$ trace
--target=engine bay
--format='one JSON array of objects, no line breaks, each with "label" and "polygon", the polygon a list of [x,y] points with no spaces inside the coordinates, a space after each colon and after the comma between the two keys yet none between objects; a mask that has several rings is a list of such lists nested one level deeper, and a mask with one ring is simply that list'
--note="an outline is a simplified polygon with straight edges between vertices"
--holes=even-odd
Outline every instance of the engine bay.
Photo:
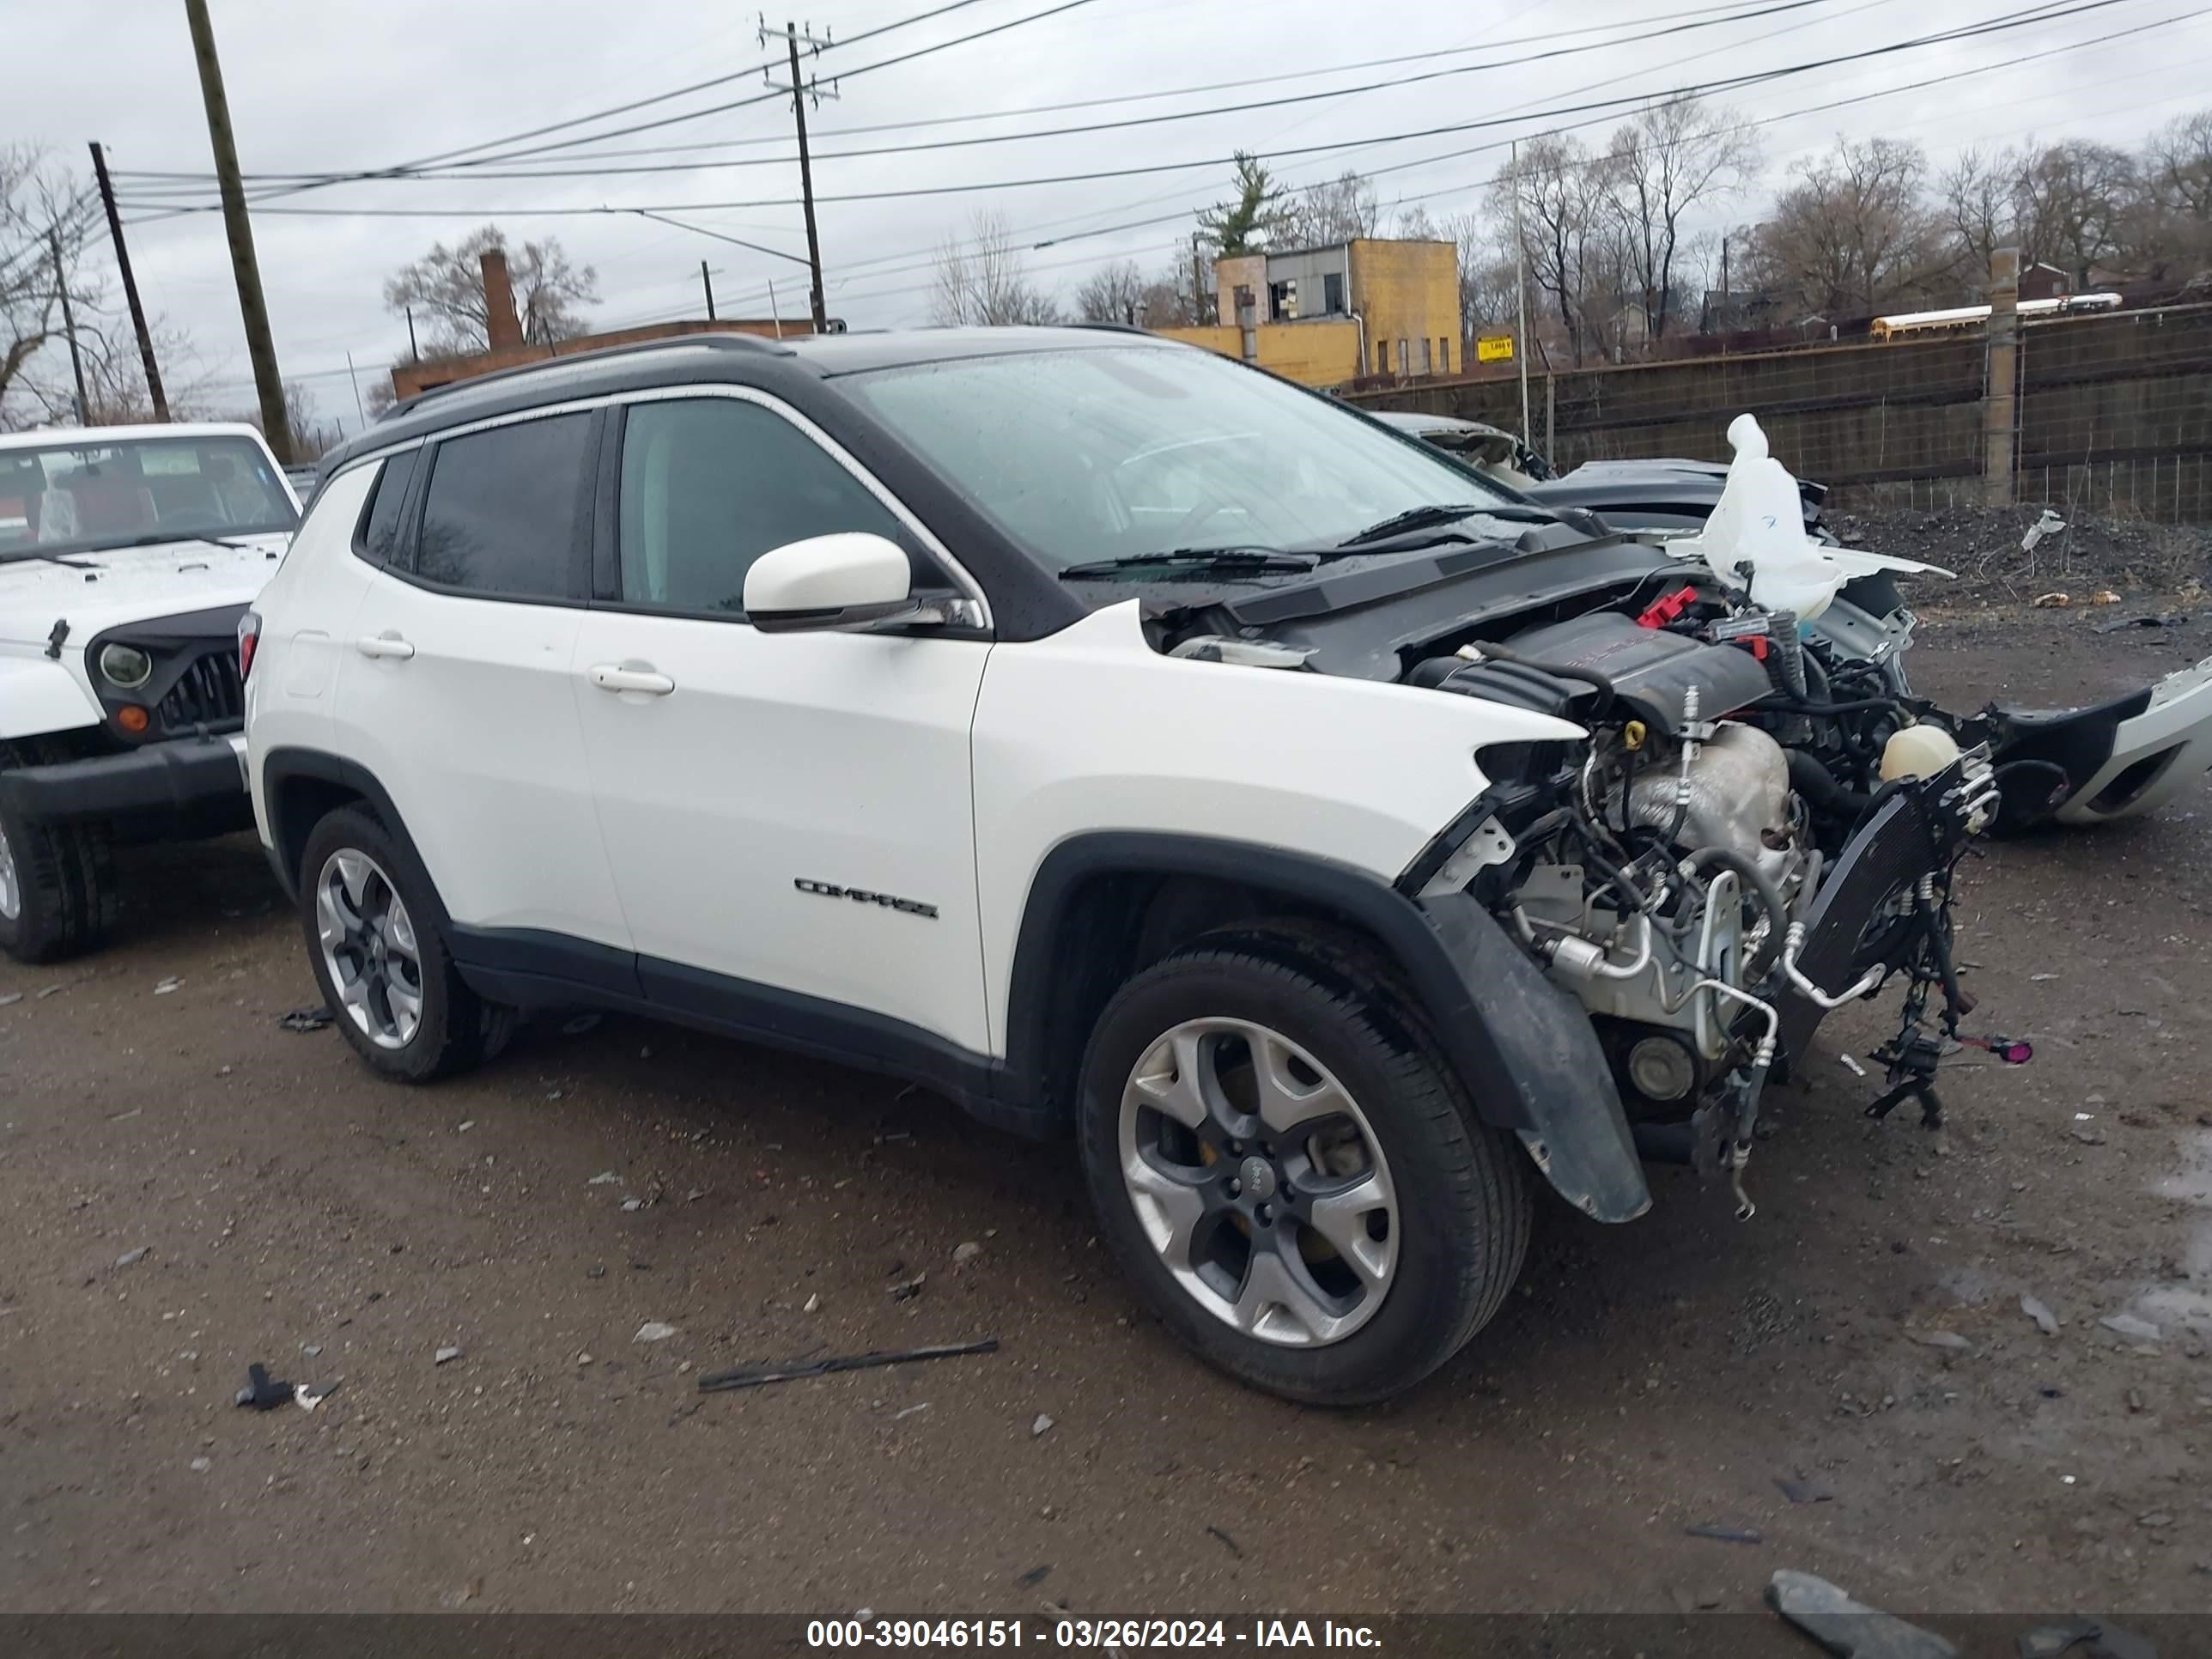
[{"label": "engine bay", "polygon": [[[1477,752],[1489,786],[1419,889],[1472,894],[1587,1012],[1600,1036],[1642,1156],[1730,1174],[1741,1217],[1753,1212],[1742,1183],[1766,1084],[1802,1060],[1826,1012],[1904,981],[1899,1032],[1876,1053],[1889,1072],[1875,1115],[1916,1098],[1931,1125],[1941,1118],[1931,1078],[1972,1006],[1951,960],[1953,878],[1959,859],[1996,817],[2001,794],[1986,744],[1961,748],[1957,723],[1907,692],[1881,642],[1909,635],[1911,620],[1886,575],[1844,585],[1817,628],[1753,598],[1708,565],[1621,538],[1527,548],[1495,603],[1480,603],[1508,572],[1481,563],[1340,579],[1325,606],[1291,589],[1149,616],[1156,646],[1169,653],[1319,672],[1359,665],[1377,678],[1557,716],[1584,728],[1586,741],[1491,745]],[[1432,634],[1406,629],[1418,610],[1456,617]]]}]

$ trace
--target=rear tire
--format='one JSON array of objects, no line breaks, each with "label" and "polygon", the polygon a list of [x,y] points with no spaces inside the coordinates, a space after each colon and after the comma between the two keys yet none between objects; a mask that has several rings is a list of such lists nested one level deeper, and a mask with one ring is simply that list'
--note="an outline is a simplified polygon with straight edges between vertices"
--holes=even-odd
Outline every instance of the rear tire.
[{"label": "rear tire", "polygon": [[426,1083],[472,1068],[502,1042],[510,1024],[507,1011],[488,1004],[465,987],[446,943],[450,921],[412,848],[362,806],[333,810],[315,825],[303,849],[299,880],[302,927],[313,972],[337,1030],[379,1076],[410,1084]]},{"label": "rear tire", "polygon": [[[110,836],[104,823],[49,824],[27,820],[0,799],[0,949],[23,963],[50,963],[94,949],[104,942],[117,915],[117,885]],[[0,746],[0,768],[46,763],[71,757],[61,743],[35,740]]]},{"label": "rear tire", "polygon": [[1341,953],[1282,933],[1218,935],[1177,952],[1128,981],[1100,1016],[1084,1061],[1078,1109],[1085,1170],[1109,1246],[1146,1301],[1198,1356],[1241,1381],[1296,1401],[1339,1406],[1374,1402],[1407,1389],[1445,1363],[1497,1312],[1525,1257],[1531,1209],[1517,1152],[1481,1121],[1402,994]]}]

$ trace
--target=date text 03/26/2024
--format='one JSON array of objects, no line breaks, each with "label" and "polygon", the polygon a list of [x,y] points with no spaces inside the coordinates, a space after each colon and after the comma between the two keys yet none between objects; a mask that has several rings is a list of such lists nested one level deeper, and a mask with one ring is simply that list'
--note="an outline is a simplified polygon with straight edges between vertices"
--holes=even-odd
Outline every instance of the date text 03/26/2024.
[{"label": "date text 03/26/2024", "polygon": [[1330,1649],[1377,1650],[1381,1638],[1370,1626],[1325,1620],[1265,1619],[1238,1621],[1208,1620],[1046,1618],[939,1620],[856,1618],[808,1621],[806,1644],[814,1649],[888,1649],[926,1652],[1031,1647],[1094,1650],[1164,1649]]}]

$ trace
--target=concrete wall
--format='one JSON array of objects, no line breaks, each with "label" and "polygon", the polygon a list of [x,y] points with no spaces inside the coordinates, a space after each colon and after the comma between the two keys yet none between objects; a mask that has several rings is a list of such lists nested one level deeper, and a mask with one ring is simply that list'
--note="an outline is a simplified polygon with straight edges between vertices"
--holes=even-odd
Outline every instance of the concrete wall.
[{"label": "concrete wall", "polygon": [[704,333],[742,333],[767,337],[796,337],[811,333],[811,324],[803,317],[796,322],[739,319],[684,320],[584,336],[551,344],[514,345],[465,356],[394,365],[390,373],[395,396],[403,401],[430,389],[495,371],[566,355],[653,340]]},{"label": "concrete wall", "polygon": [[[1362,240],[1349,243],[1352,280],[1349,304],[1364,319],[1369,343],[1365,373],[1378,373],[1375,353],[1379,344],[1389,351],[1388,373],[1417,375],[1441,374],[1462,369],[1456,245],[1443,242]],[[1402,370],[1398,343],[1407,343]],[[1450,356],[1449,369],[1437,360]]]},{"label": "concrete wall", "polygon": [[[1530,374],[1531,438],[1564,469],[1586,460],[1676,456],[1727,461],[1726,425],[1741,411],[1757,415],[1776,455],[1795,471],[1863,499],[1929,501],[1971,496],[1979,480],[1984,344],[1978,334],[1738,356]],[[2021,498],[2110,505],[2166,520],[2212,520],[2212,306],[2191,306],[2055,320],[2023,326],[2016,457]],[[1449,414],[1519,429],[1519,386],[1510,374],[1439,385],[1352,394],[1362,405]]]},{"label": "concrete wall", "polygon": [[[1347,318],[1261,325],[1255,330],[1259,366],[1306,386],[1328,388],[1353,379],[1358,358],[1359,325]],[[1234,326],[1167,328],[1152,331],[1158,335],[1200,346],[1232,358],[1243,356],[1242,331]]]}]

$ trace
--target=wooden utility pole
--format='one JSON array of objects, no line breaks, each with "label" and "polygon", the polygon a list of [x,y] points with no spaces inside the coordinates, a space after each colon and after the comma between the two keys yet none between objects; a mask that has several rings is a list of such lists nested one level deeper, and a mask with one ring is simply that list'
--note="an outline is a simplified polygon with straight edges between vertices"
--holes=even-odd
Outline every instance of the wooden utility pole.
[{"label": "wooden utility pole", "polygon": [[[826,36],[819,40],[788,21],[783,33],[788,53],[791,92],[796,127],[811,281],[810,302],[814,331],[817,335],[827,331],[827,317],[811,170],[811,159],[805,109],[811,100],[818,106],[822,96],[836,97],[835,81],[826,92],[813,76],[802,79],[799,54],[802,40],[816,54],[830,42]],[[763,46],[773,37],[763,23],[759,36]]]},{"label": "wooden utility pole", "polygon": [[1517,140],[1511,146],[1510,167],[1513,191],[1513,228],[1516,258],[1516,319],[1515,351],[1517,365],[1521,418],[1521,437],[1524,447],[1533,447],[1530,418],[1527,326],[1525,243],[1522,234],[1522,181],[1518,168]]},{"label": "wooden utility pole", "polygon": [[171,418],[150,334],[131,263],[102,145],[95,141],[88,145],[100,192],[102,198],[120,275],[140,353],[154,414],[157,422],[167,422]]},{"label": "wooden utility pole", "polygon": [[76,337],[58,226],[50,227],[49,240],[56,286],[73,374],[76,395],[76,416],[80,426],[88,419],[88,401],[79,344]]},{"label": "wooden utility pole", "polygon": [[2016,249],[1994,250],[1990,263],[1990,313],[1988,325],[1984,426],[1984,490],[1986,505],[2008,506],[2014,501],[2014,428],[2018,361],[2018,280],[2020,256]]},{"label": "wooden utility pole", "polygon": [[217,175],[223,216],[249,357],[252,366],[264,436],[279,465],[292,465],[294,452],[283,393],[247,213],[222,73],[205,0],[185,0]]},{"label": "wooden utility pole", "polygon": [[700,264],[700,270],[704,291],[707,319],[710,321],[716,320],[715,307],[710,272],[708,261],[702,258]]},{"label": "wooden utility pole", "polygon": [[410,339],[410,362],[419,363],[421,360],[416,338],[415,319],[410,304],[405,307],[405,312]]}]

